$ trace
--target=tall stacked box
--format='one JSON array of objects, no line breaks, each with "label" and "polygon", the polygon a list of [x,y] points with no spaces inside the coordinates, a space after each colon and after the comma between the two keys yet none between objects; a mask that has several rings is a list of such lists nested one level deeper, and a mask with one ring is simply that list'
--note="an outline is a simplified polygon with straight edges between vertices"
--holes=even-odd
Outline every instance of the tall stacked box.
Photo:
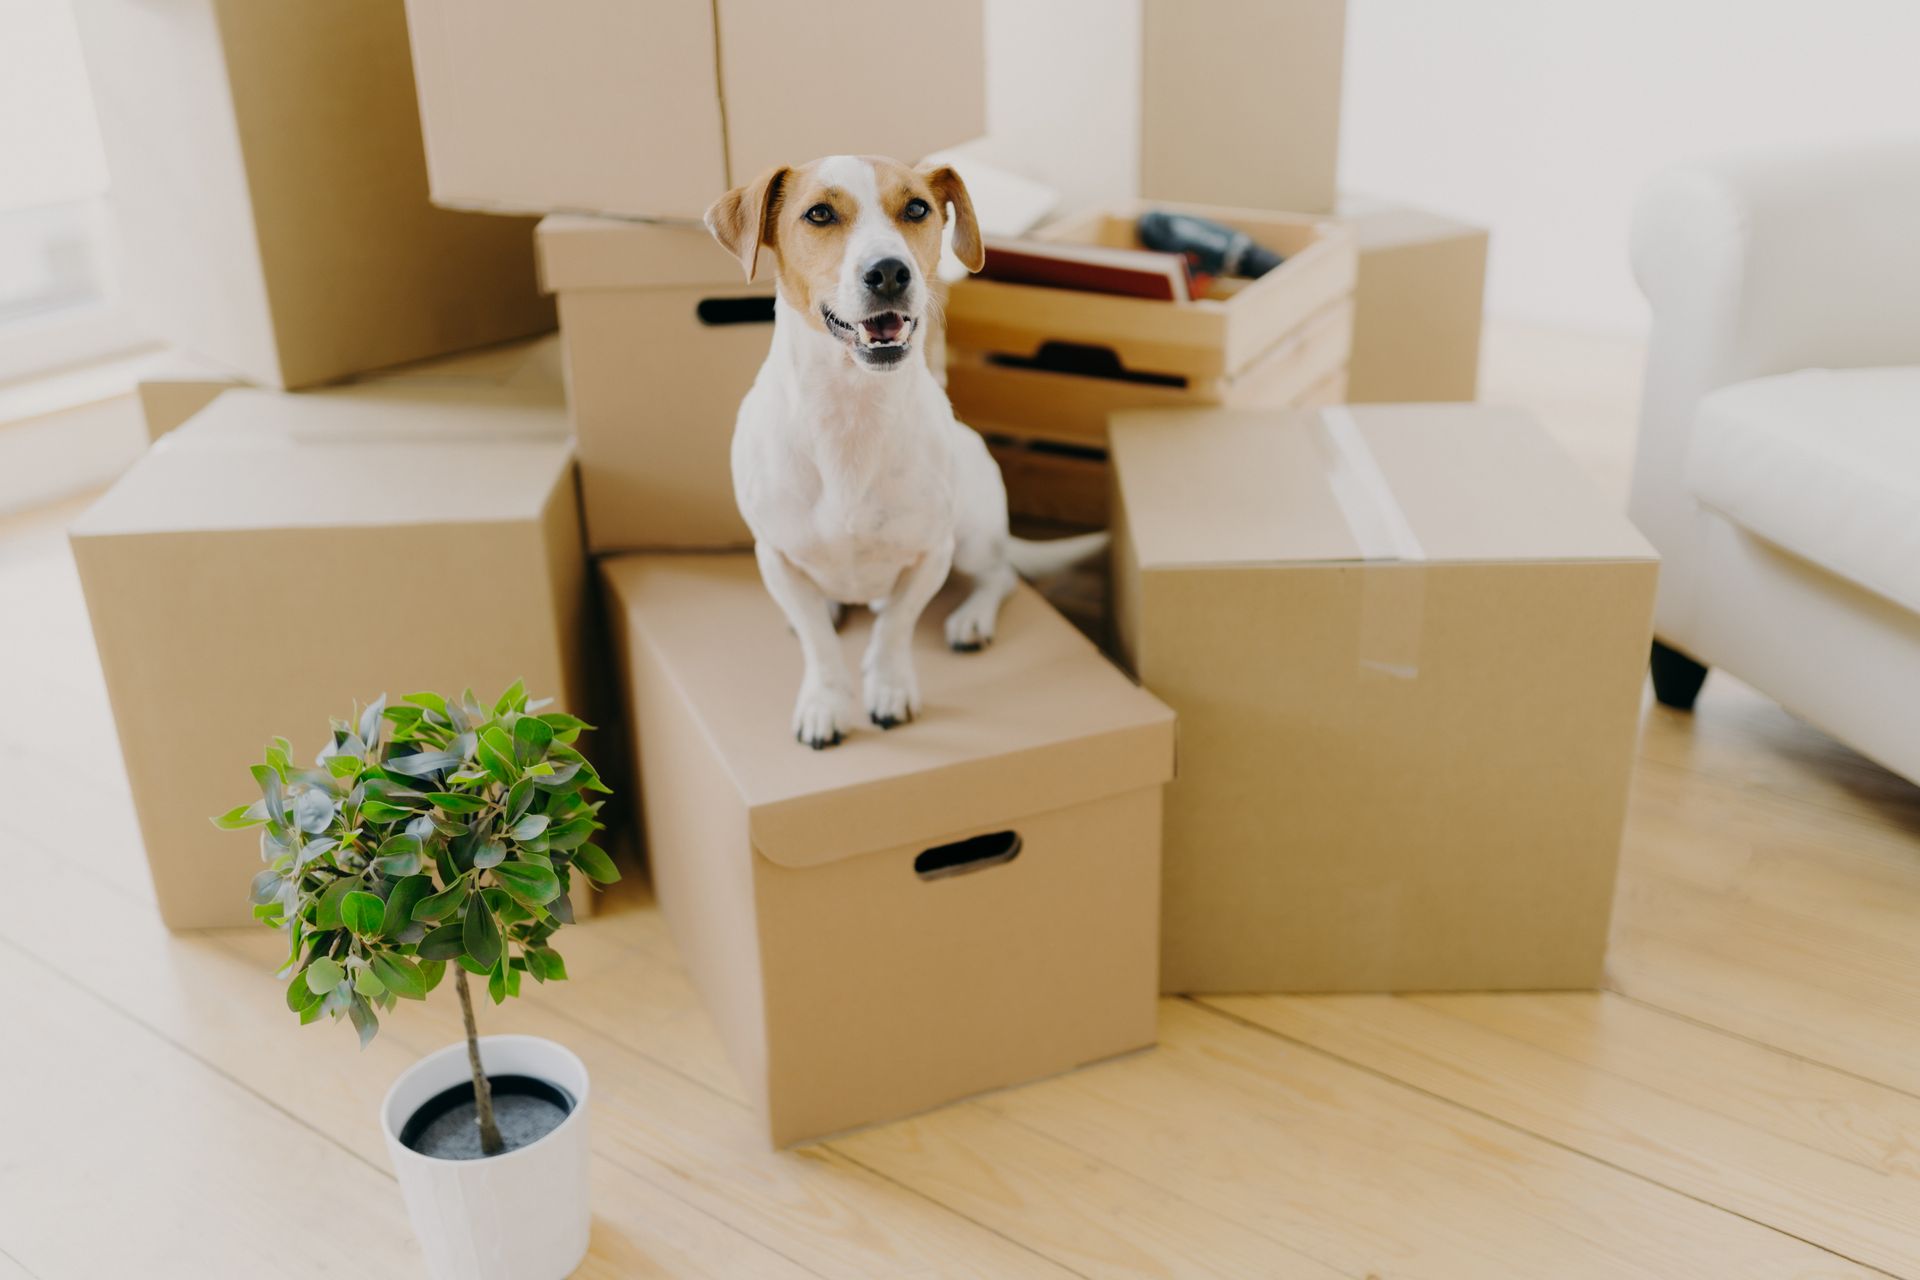
[{"label": "tall stacked box", "polygon": [[[1007,602],[995,646],[977,655],[951,653],[940,633],[951,592],[930,606],[914,641],[926,709],[910,726],[859,731],[835,749],[814,753],[795,743],[788,716],[801,673],[798,648],[748,556],[617,556],[601,562],[626,669],[652,877],[680,954],[775,1145],[907,1115],[970,1094],[1049,1074],[1152,1043],[1155,1027],[1161,787],[1172,771],[1173,723],[1165,707],[1130,683],[1027,587]],[[843,640],[851,660],[864,640],[865,620],[850,619]]]},{"label": "tall stacked box", "polygon": [[1168,992],[1357,991],[1594,987],[1601,977],[1658,565],[1652,549],[1524,415],[1458,404],[1273,412],[1226,410],[1124,414],[1115,420],[1115,615],[1122,648],[1142,682],[1181,715],[1181,775],[1168,791],[1162,980]]},{"label": "tall stacked box", "polygon": [[1347,399],[1353,403],[1470,401],[1476,398],[1489,235],[1485,229],[1435,212],[1350,194],[1338,206],[1339,220],[1353,232],[1359,257]]},{"label": "tall stacked box", "polygon": [[257,385],[301,387],[551,328],[552,308],[535,287],[530,223],[436,210],[429,202],[404,18],[390,0],[329,0],[325,3],[255,3],[250,0],[80,0],[76,9],[111,177],[124,292],[143,326]]},{"label": "tall stacked box", "polygon": [[162,916],[174,929],[250,923],[246,889],[258,862],[211,827],[208,818],[245,799],[248,768],[275,734],[291,735],[302,757],[318,749],[329,718],[381,694],[463,687],[497,691],[518,679],[569,708],[584,708],[582,633],[586,598],[572,458],[563,412],[549,397],[433,387],[374,387],[289,396],[254,390],[230,390],[158,444],[73,526],[71,535]]},{"label": "tall stacked box", "polygon": [[[454,207],[696,220],[716,196],[773,166],[835,153],[890,155],[907,160],[978,136],[985,128],[982,0],[904,6],[869,0],[803,5],[771,0],[549,0],[538,5],[462,0],[407,0],[433,199]],[[906,78],[896,91],[869,92],[879,69]]]},{"label": "tall stacked box", "polygon": [[730,448],[737,411],[769,349],[773,316],[771,265],[764,266],[760,282],[743,282],[739,266],[700,226],[557,216],[542,220],[538,237],[542,281],[557,296],[566,340],[568,397],[579,454],[588,541],[593,551],[743,547],[752,541],[732,495]]},{"label": "tall stacked box", "polygon": [[947,306],[948,388],[958,418],[987,436],[1002,464],[1013,509],[1020,514],[1084,523],[1104,523],[1107,488],[1105,452],[1108,415],[1124,410],[1222,404],[1280,407],[1334,403],[1344,398],[1356,263],[1351,233],[1330,219],[1206,206],[1157,204],[1120,207],[1062,220],[1040,230],[1036,238],[1113,247],[1137,247],[1135,220],[1147,207],[1192,213],[1234,227],[1286,259],[1260,279],[1215,278],[1202,296],[1184,303],[970,278],[954,282]]}]

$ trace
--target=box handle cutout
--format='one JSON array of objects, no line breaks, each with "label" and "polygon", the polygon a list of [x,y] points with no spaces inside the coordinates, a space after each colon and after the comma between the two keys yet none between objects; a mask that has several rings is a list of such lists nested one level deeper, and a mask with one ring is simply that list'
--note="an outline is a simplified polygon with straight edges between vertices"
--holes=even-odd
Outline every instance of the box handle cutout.
[{"label": "box handle cutout", "polygon": [[1033,356],[992,353],[987,356],[988,363],[1003,367],[1040,371],[1102,380],[1181,388],[1187,387],[1190,381],[1182,375],[1128,369],[1112,347],[1051,340],[1042,343]]},{"label": "box handle cutout", "polygon": [[1018,833],[1009,830],[982,835],[926,849],[914,858],[914,871],[922,880],[934,880],[982,870],[1012,861],[1021,852],[1022,842]]},{"label": "box handle cutout", "polygon": [[770,297],[722,297],[702,299],[696,305],[696,316],[702,324],[712,327],[745,324],[772,323],[774,319],[774,299]]}]

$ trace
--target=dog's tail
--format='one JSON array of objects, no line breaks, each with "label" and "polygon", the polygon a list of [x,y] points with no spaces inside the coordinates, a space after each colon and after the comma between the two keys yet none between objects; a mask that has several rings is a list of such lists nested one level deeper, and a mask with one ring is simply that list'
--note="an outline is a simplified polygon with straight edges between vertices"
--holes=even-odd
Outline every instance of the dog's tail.
[{"label": "dog's tail", "polygon": [[1008,561],[1019,575],[1030,579],[1060,572],[1104,552],[1110,544],[1110,535],[1104,531],[1042,541],[1034,541],[1010,536],[1008,544]]}]

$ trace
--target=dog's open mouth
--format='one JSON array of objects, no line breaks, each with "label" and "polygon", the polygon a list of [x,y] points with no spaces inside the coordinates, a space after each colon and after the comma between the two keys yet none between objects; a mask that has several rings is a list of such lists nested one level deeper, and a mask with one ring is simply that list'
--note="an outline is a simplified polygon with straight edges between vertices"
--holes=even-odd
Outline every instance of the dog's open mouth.
[{"label": "dog's open mouth", "polygon": [[829,308],[822,305],[821,312],[829,331],[846,343],[860,356],[874,363],[891,363],[905,355],[917,326],[916,318],[893,311],[885,311],[855,322],[844,320]]}]

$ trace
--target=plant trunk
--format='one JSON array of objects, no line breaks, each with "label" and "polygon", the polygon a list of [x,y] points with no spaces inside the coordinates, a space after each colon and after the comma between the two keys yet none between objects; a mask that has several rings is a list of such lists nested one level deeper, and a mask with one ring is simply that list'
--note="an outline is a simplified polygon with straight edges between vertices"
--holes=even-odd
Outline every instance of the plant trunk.
[{"label": "plant trunk", "polygon": [[490,1084],[483,1070],[478,1043],[477,1030],[466,971],[455,964],[455,974],[466,1039],[476,1106],[476,1120],[480,1128],[482,1152],[487,1156],[498,1154],[505,1148],[493,1112]]}]

